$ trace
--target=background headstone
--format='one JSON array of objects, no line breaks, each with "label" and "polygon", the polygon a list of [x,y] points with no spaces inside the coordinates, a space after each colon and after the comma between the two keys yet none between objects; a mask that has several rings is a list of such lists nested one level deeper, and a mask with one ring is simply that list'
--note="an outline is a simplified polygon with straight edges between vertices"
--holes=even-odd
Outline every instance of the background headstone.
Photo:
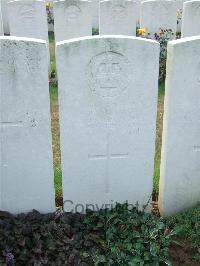
[{"label": "background headstone", "polygon": [[181,37],[187,37],[200,35],[200,1],[187,1],[189,2],[185,2],[183,6],[183,13],[182,26]]},{"label": "background headstone", "polygon": [[177,11],[176,4],[174,1],[162,0],[148,0],[150,1],[145,1],[141,3],[141,12],[140,27],[146,29],[146,36],[148,33],[150,37],[154,37],[154,34],[160,32],[160,29],[165,30],[171,30],[174,34],[176,33],[177,25]]},{"label": "background headstone", "polygon": [[1,1],[0,4],[0,34],[1,36],[4,35],[3,23],[2,16]]},{"label": "background headstone", "polygon": [[159,203],[159,208],[162,215],[170,215],[191,207],[198,203],[200,200],[200,127],[200,52],[200,37],[193,37],[170,42],[169,41],[168,48],[167,75],[166,82],[166,90],[164,116],[163,140],[161,162],[161,171]]},{"label": "background headstone", "polygon": [[27,212],[36,209],[41,212],[47,213],[55,210],[55,206],[52,151],[51,132],[50,106],[48,80],[47,51],[45,41],[39,41],[34,39],[11,37],[0,37],[0,86],[1,96],[0,100],[1,130],[1,152],[2,159],[0,163],[1,183],[0,191],[1,199],[1,204],[0,209],[14,213]]},{"label": "background headstone", "polygon": [[65,0],[63,1],[55,1],[54,4],[54,26],[55,36],[56,42],[57,42],[73,38],[87,36],[91,36],[92,34],[92,2],[85,0]]},{"label": "background headstone", "polygon": [[106,208],[105,204],[109,204],[128,201],[134,205],[138,202],[140,209],[151,201],[153,177],[155,140],[159,59],[159,44],[151,40],[129,37],[103,36],[105,37],[90,37],[77,39],[57,44],[57,60],[59,88],[61,138],[64,204],[65,211],[70,210],[72,206],[69,200],[75,205],[80,204],[84,206],[91,203],[97,209],[96,203],[99,208]]},{"label": "background headstone", "polygon": [[181,32],[182,20],[183,4],[186,0],[176,0],[175,3],[176,3],[177,13],[177,32],[181,33],[179,32]]},{"label": "background headstone", "polygon": [[9,16],[10,34],[13,36],[24,37],[35,38],[39,39],[48,41],[48,27],[47,22],[46,5],[45,1],[41,0],[15,0],[8,3]]},{"label": "background headstone", "polygon": [[100,1],[100,34],[103,35],[126,35],[135,36],[136,34],[137,13],[138,9],[138,4],[136,1],[128,0],[102,0],[104,1]]},{"label": "background headstone", "polygon": [[93,28],[98,29],[99,27],[99,10],[100,0],[92,0],[92,10],[93,14],[92,25]]},{"label": "background headstone", "polygon": [[10,34],[9,23],[9,16],[7,4],[10,0],[1,0],[2,8],[2,16],[3,20],[4,32],[6,34]]}]

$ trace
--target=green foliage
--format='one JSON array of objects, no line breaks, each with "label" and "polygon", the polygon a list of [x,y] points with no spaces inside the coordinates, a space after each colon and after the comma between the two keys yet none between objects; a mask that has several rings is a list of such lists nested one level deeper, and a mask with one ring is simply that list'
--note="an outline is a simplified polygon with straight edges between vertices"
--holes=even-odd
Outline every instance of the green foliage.
[{"label": "green foliage", "polygon": [[53,43],[53,45],[55,41],[54,32],[48,32],[49,42],[49,43]]},{"label": "green foliage", "polygon": [[127,204],[123,205],[117,205],[116,208],[109,212],[103,212],[98,216],[92,213],[86,218],[85,222],[88,224],[95,224],[95,222],[98,218],[97,228],[102,228],[105,233],[104,247],[105,246],[104,254],[100,253],[95,253],[93,256],[94,265],[131,265],[135,266],[146,265],[154,265],[152,266],[160,265],[161,262],[167,265],[171,265],[171,264],[168,252],[173,231],[169,231],[162,219],[163,218],[158,218],[150,214],[146,214],[137,210],[136,208],[129,210]]},{"label": "green foliage", "polygon": [[62,194],[62,172],[60,167],[56,167],[55,165],[54,170],[54,184],[55,188],[56,198],[59,198]]},{"label": "green foliage", "polygon": [[57,103],[58,97],[58,90],[57,83],[54,83],[50,84],[50,96],[51,102],[55,102],[56,101]]},{"label": "green foliage", "polygon": [[[160,44],[160,58],[159,65],[160,63],[159,70],[159,81],[161,82],[165,81],[166,71],[167,50],[167,46],[168,42],[176,37],[171,29],[159,29],[161,30],[157,33],[155,33],[153,37],[152,37],[150,33],[146,32],[146,29],[144,28],[142,29],[137,29],[137,36],[142,37],[148,38],[149,39],[153,39],[159,42]],[[177,37],[179,36],[178,34]]]},{"label": "green foliage", "polygon": [[162,30],[162,28],[159,33],[155,33],[154,38],[154,39],[160,43],[160,60],[159,65],[160,63],[159,74],[159,81],[164,81],[166,76],[166,69],[167,51],[167,47],[168,41],[172,40],[174,38],[174,34],[171,29]]},{"label": "green foliage", "polygon": [[47,12],[47,16],[48,24],[54,24],[53,10],[53,6],[51,4],[47,4],[46,7]]},{"label": "green foliage", "polygon": [[99,35],[99,29],[95,28],[93,28],[92,31],[92,35]]},{"label": "green foliage", "polygon": [[179,233],[178,235],[191,241],[193,247],[198,248],[200,249],[200,205],[197,207],[187,211],[181,213],[175,216],[167,218],[166,220],[169,227],[178,229]]},{"label": "green foliage", "polygon": [[129,211],[126,205],[117,205],[112,211],[89,212],[85,215],[80,214],[64,213],[58,211],[52,214],[42,215],[36,211],[28,214],[21,214],[16,217],[4,212],[0,212],[0,265],[39,265],[80,265],[84,266],[97,265],[131,265],[137,266],[144,265],[151,265],[155,266],[162,262],[170,266],[168,250],[173,232],[169,230],[163,220],[152,215],[140,212],[135,208]]}]

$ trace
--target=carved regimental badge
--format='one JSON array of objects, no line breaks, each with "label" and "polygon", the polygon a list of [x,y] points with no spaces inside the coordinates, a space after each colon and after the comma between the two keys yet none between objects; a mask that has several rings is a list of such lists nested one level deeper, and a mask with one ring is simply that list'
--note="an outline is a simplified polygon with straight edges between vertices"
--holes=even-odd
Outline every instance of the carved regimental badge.
[{"label": "carved regimental badge", "polygon": [[128,64],[128,60],[121,54],[114,52],[104,52],[94,57],[90,62],[88,67],[88,71],[89,85],[93,93],[97,94],[98,96],[105,97],[113,97],[117,96],[121,93],[127,88],[128,84],[128,70],[129,72]]}]

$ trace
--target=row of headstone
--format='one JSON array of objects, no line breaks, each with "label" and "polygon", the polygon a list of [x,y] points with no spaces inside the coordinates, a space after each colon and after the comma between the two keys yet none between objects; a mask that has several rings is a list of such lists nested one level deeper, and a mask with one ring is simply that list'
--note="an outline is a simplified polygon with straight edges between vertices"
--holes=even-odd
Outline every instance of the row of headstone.
[{"label": "row of headstone", "polygon": [[[93,4],[88,0],[65,0],[61,1],[54,1],[54,9],[55,37],[57,42],[73,38],[92,35],[92,12]],[[9,14],[10,34],[14,36],[19,36],[43,39],[48,41],[48,34],[46,8],[44,0],[14,0],[7,3],[7,10]],[[135,36],[137,23],[138,5],[139,2],[131,0],[102,0],[100,3],[100,35],[109,35],[107,34],[118,35],[126,35]],[[146,36],[152,37],[162,29],[165,30],[171,30],[175,37],[177,26],[177,21],[176,17],[177,9],[177,3],[172,0],[149,0],[141,3],[140,11],[141,9],[140,27],[146,29]],[[184,35],[187,27],[191,34],[196,31],[190,28],[191,23],[190,19],[192,11],[184,11],[185,19],[183,25],[183,35]],[[195,25],[193,28],[198,29],[199,20],[197,19],[197,15],[194,15],[192,20]],[[189,27],[187,21],[190,20]],[[194,20],[198,20],[196,24]]]},{"label": "row of headstone", "polygon": [[[115,202],[128,202],[133,205],[137,204],[140,209],[150,208],[153,179],[156,127],[156,119],[159,61],[159,45],[156,41],[132,37],[101,36],[81,38],[57,43],[57,58],[59,89],[61,140],[64,205],[65,211],[70,211],[75,206],[81,206],[84,211],[87,205],[95,209],[112,207]],[[55,210],[53,181],[53,170],[48,80],[47,49],[44,41],[12,37],[0,37],[0,88],[1,92],[0,107],[0,118],[1,122],[0,133],[0,209],[16,213],[36,209],[42,212],[49,212]],[[200,65],[199,56],[200,36],[169,42],[168,52],[163,142],[161,164],[161,176],[159,202],[160,210],[163,215],[172,214],[195,205],[200,199],[200,169],[199,165],[200,155],[199,132],[200,125],[199,114],[200,82],[199,73]]]}]

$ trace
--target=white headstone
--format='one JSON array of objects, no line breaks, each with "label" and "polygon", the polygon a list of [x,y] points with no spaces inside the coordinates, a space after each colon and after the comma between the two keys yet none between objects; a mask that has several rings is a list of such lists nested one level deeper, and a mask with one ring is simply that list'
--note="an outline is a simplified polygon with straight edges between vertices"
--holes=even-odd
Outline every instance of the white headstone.
[{"label": "white headstone", "polygon": [[2,16],[3,20],[4,32],[6,34],[10,34],[9,23],[9,18],[8,9],[7,5],[10,0],[1,0],[2,10]]},{"label": "white headstone", "polygon": [[55,1],[54,4],[54,24],[55,36],[56,42],[57,42],[73,38],[85,36],[91,36],[92,34],[92,4],[90,1],[84,0],[63,0],[59,1]]},{"label": "white headstone", "polygon": [[185,209],[193,206],[200,201],[200,114],[200,49],[200,37],[192,37],[170,42],[169,41],[168,48],[167,75],[166,82],[165,110],[164,115],[163,142],[161,162],[161,171],[160,188],[159,205],[160,211],[162,215],[169,215],[174,214]]},{"label": "white headstone", "polygon": [[104,1],[100,1],[100,34],[105,35],[126,35],[135,36],[136,34],[137,11],[137,2],[130,0],[102,0]]},{"label": "white headstone", "polygon": [[189,1],[184,3],[183,8],[183,15],[182,26],[181,37],[187,37],[200,35],[200,1],[196,1],[198,0],[194,1]]},{"label": "white headstone", "polygon": [[48,27],[47,23],[46,4],[44,0],[15,0],[8,3],[9,16],[10,34],[13,36],[25,37],[34,38],[45,40],[46,40],[48,44]]},{"label": "white headstone", "polygon": [[[159,58],[159,44],[155,41],[123,36],[99,36],[75,39],[57,44],[57,60],[59,88],[61,138],[64,203],[65,210],[69,210],[77,204],[82,204],[85,208],[86,204],[97,204],[99,208],[105,208],[105,204],[127,201],[132,204],[138,203],[140,208],[149,202],[152,194],[152,188],[156,125],[156,117]],[[72,206],[69,201],[74,202]]]},{"label": "white headstone", "polygon": [[174,34],[174,38],[175,36],[177,25],[177,11],[176,4],[174,1],[166,0],[149,0],[141,3],[141,12],[140,27],[146,29],[146,34],[153,38],[155,33],[159,33],[161,29],[164,30],[171,30]]},{"label": "white headstone", "polygon": [[1,151],[2,159],[0,163],[1,183],[0,191],[1,203],[0,209],[14,213],[27,212],[33,209],[43,212],[50,212],[55,210],[55,202],[54,191],[51,131],[50,106],[49,96],[48,77],[47,52],[45,41],[33,39],[12,37],[0,37],[0,85],[1,97],[0,101],[1,111]]},{"label": "white headstone", "polygon": [[92,0],[92,10],[93,14],[92,25],[93,28],[98,29],[99,27],[99,10],[100,0]]},{"label": "white headstone", "polygon": [[3,23],[2,16],[1,2],[0,0],[0,34],[1,36],[4,35]]}]

